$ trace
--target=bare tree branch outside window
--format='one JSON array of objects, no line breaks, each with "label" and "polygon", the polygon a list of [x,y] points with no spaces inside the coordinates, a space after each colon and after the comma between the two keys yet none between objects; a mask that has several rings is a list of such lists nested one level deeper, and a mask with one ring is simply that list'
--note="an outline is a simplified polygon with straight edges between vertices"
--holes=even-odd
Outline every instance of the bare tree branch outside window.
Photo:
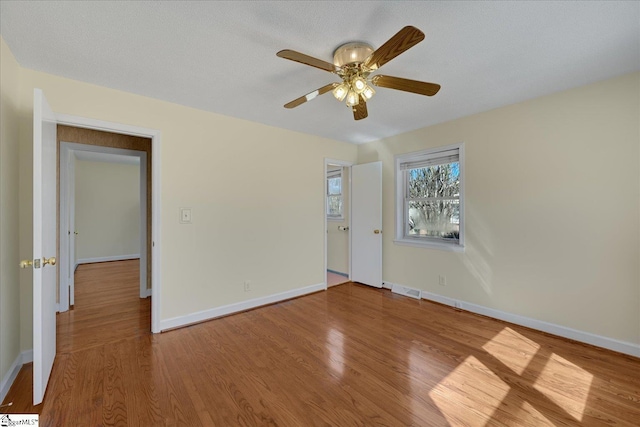
[{"label": "bare tree branch outside window", "polygon": [[460,173],[458,162],[406,170],[406,198],[405,215],[406,223],[405,234],[414,237],[431,237],[455,240],[459,240],[460,183],[459,179]]}]

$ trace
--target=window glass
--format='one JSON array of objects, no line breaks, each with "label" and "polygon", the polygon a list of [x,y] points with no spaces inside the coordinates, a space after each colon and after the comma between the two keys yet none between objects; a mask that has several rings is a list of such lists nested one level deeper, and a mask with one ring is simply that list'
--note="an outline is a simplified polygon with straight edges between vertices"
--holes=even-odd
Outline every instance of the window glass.
[{"label": "window glass", "polygon": [[462,143],[451,146],[404,154],[396,156],[396,203],[397,214],[396,235],[396,243],[403,243],[420,246],[433,247],[462,247],[464,231],[463,225],[463,190],[462,186],[463,148]]},{"label": "window glass", "polygon": [[342,184],[342,169],[331,171],[327,171],[327,215],[328,219],[343,219],[343,207]]}]

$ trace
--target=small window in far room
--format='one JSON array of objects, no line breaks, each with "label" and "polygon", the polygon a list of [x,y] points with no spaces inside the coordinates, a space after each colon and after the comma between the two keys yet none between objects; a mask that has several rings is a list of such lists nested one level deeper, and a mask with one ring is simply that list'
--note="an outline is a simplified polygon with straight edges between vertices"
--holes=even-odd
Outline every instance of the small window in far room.
[{"label": "small window in far room", "polygon": [[326,185],[327,197],[327,205],[326,209],[327,215],[327,219],[332,220],[344,220],[343,211],[342,178],[342,168],[334,170],[329,170],[327,173],[327,181]]}]

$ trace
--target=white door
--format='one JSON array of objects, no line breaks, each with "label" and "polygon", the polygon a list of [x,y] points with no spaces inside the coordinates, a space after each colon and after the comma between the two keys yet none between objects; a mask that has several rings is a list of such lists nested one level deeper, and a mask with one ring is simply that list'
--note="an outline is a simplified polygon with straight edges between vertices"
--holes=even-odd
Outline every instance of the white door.
[{"label": "white door", "polygon": [[352,281],[380,288],[382,287],[382,162],[377,162],[351,166],[351,172],[352,187],[351,206],[352,211],[351,224],[352,252],[351,256],[352,268]]},{"label": "white door", "polygon": [[41,403],[44,396],[56,353],[56,277],[57,267],[55,267],[56,243],[56,122],[55,115],[49,106],[40,89],[34,89],[33,140],[33,310],[33,395],[34,405]]}]

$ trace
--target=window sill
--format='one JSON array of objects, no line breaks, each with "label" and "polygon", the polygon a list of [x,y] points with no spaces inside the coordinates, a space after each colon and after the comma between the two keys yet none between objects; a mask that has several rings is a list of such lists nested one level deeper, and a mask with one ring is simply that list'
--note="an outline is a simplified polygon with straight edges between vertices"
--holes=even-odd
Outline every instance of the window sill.
[{"label": "window sill", "polygon": [[398,245],[407,246],[417,247],[429,249],[434,249],[453,252],[464,253],[464,246],[459,244],[445,243],[436,242],[430,241],[420,241],[412,239],[394,239],[394,243]]},{"label": "window sill", "polygon": [[327,217],[327,221],[339,222],[343,222],[345,221],[344,217]]}]

